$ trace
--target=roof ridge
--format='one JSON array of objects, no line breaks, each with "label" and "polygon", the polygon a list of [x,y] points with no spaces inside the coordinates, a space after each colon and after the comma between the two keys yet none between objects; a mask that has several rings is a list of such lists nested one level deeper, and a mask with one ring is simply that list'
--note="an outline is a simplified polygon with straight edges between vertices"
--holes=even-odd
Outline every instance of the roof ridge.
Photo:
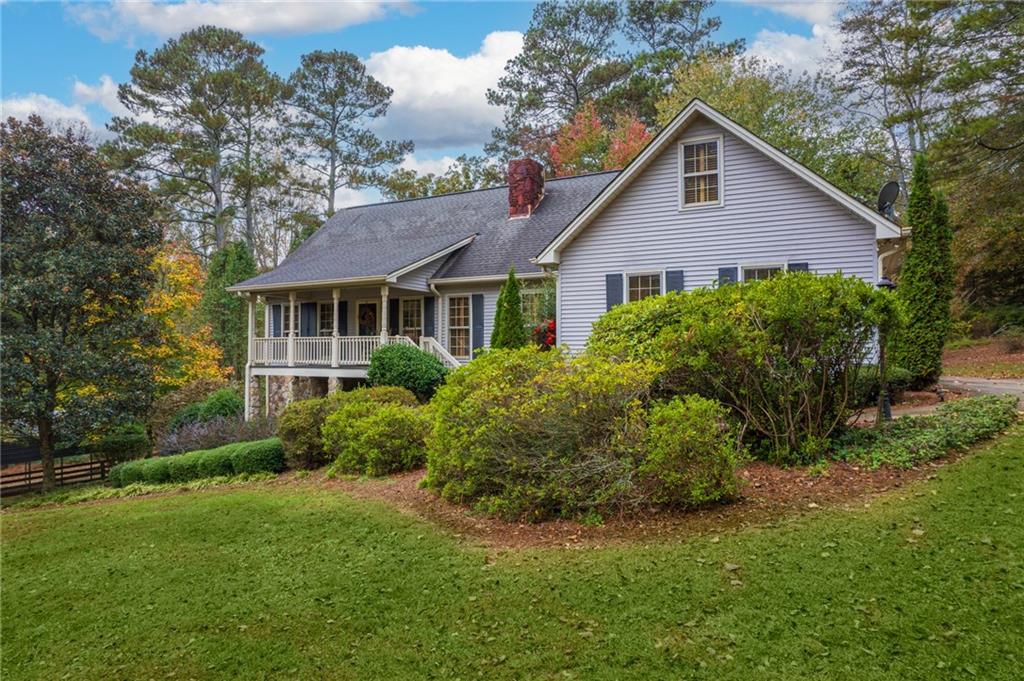
[{"label": "roof ridge", "polygon": [[[507,184],[491,186],[427,196],[406,198],[389,201],[383,201],[372,203],[360,204],[339,209],[335,214],[345,211],[354,209],[397,204],[473,193],[498,189],[507,188]],[[621,172],[621,169],[613,170],[598,171],[587,173],[583,173],[576,175],[556,177],[544,180],[545,185],[552,182],[590,177],[594,176]]]}]

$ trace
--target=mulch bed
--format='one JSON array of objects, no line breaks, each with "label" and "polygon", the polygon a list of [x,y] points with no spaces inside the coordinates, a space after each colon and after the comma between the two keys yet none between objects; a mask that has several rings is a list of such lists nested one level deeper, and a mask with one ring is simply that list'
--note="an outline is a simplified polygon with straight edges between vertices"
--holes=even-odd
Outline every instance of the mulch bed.
[{"label": "mulch bed", "polygon": [[911,469],[883,467],[873,470],[843,462],[831,462],[823,474],[815,474],[810,467],[783,468],[762,462],[749,462],[738,472],[744,483],[742,498],[736,502],[690,511],[671,512],[659,511],[605,519],[602,525],[594,526],[566,520],[549,521],[541,523],[516,523],[474,514],[465,508],[448,502],[418,486],[426,472],[419,470],[381,480],[351,479],[330,480],[317,473],[294,483],[313,484],[341,491],[361,499],[382,501],[401,511],[445,527],[458,537],[498,550],[550,547],[578,548],[677,539],[683,540],[767,523],[783,516],[809,512],[826,507],[863,507],[873,496],[901,488],[913,481],[929,476],[955,456]]}]

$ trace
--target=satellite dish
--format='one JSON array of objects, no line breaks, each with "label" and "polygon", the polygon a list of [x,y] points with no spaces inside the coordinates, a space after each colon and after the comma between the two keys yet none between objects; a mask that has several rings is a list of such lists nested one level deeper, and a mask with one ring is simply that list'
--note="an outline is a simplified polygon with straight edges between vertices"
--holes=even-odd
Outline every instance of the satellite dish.
[{"label": "satellite dish", "polygon": [[893,207],[900,193],[900,187],[898,182],[890,181],[882,187],[879,193],[878,200],[878,212],[891,217],[893,211]]}]

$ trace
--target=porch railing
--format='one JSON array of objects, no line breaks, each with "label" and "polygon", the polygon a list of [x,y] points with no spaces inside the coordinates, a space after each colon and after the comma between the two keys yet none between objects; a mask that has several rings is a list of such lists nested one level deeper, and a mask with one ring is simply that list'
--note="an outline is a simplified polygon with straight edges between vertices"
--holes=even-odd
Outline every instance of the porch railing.
[{"label": "porch railing", "polygon": [[447,352],[445,348],[432,337],[421,337],[419,345],[406,335],[386,336],[324,336],[320,337],[308,336],[257,338],[253,339],[253,364],[259,366],[365,366],[369,364],[372,353],[383,344],[404,344],[417,347],[439,358],[448,368],[459,367],[459,362]]}]

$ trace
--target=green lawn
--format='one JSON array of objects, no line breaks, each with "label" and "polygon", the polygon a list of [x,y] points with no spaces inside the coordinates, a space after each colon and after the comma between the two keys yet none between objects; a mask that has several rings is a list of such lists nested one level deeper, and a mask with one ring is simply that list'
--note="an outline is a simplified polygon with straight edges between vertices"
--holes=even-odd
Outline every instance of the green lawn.
[{"label": "green lawn", "polygon": [[936,478],[854,510],[822,510],[757,529],[648,546],[499,553],[476,547],[381,505],[313,487],[242,487],[56,509],[6,512],[2,521],[2,677],[12,679],[286,678],[733,679],[1012,679],[1024,669],[1024,426],[998,443],[939,472]]}]

